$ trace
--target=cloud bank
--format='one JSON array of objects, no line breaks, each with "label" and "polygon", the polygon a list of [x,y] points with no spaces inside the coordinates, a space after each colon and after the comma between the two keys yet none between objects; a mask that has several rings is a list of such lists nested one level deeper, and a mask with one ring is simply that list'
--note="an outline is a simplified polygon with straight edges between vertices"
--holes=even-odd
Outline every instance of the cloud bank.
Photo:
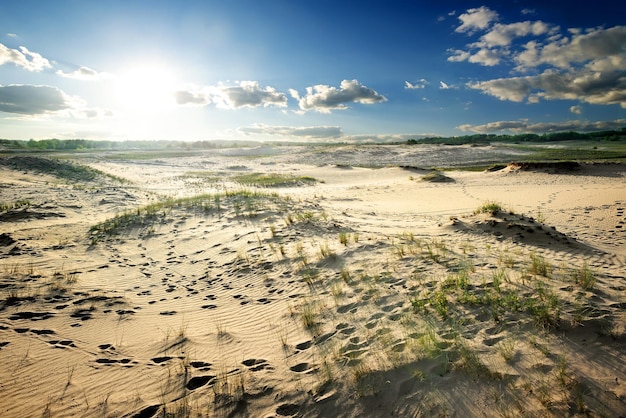
[{"label": "cloud bank", "polygon": [[609,130],[618,130],[626,126],[626,119],[618,119],[611,121],[583,121],[575,120],[560,122],[536,123],[530,123],[526,120],[512,121],[500,121],[479,125],[464,124],[456,127],[462,131],[479,133],[484,134],[508,131],[515,134],[524,133],[532,133],[541,134],[547,132],[561,132],[570,131],[587,132]]},{"label": "cloud bank", "polygon": [[283,138],[316,139],[336,139],[342,137],[343,133],[341,128],[337,126],[314,126],[300,127],[278,126],[272,126],[260,124],[248,127],[241,127],[237,130],[246,135],[274,136]]},{"label": "cloud bank", "polygon": [[626,26],[617,26],[609,28],[571,29],[564,35],[559,27],[540,21],[527,21],[505,24],[499,22],[499,15],[485,6],[477,9],[471,9],[459,16],[460,24],[455,31],[470,36],[480,34],[478,41],[467,43],[464,49],[450,50],[449,62],[467,62],[484,66],[507,64],[517,76],[470,82],[465,85],[502,100],[518,102],[536,103],[542,100],[575,100],[592,104],[619,105],[626,109],[626,77],[623,72],[626,67]]},{"label": "cloud bank", "polygon": [[180,90],[174,93],[177,104],[181,105],[204,106],[212,103],[217,107],[227,109],[251,108],[272,106],[283,107],[287,106],[287,96],[270,86],[263,87],[257,81],[241,81],[236,84],[228,86],[226,85],[208,86],[186,90]]}]

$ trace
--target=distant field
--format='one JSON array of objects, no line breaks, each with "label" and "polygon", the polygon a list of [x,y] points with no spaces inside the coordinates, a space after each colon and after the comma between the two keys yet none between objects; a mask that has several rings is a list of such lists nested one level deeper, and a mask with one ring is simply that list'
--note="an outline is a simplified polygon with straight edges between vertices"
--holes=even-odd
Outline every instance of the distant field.
[{"label": "distant field", "polygon": [[94,159],[114,161],[146,161],[192,157],[229,157],[247,160],[262,156],[267,163],[281,161],[320,165],[338,165],[367,167],[408,166],[423,168],[485,169],[495,164],[514,162],[544,162],[565,161],[588,162],[626,162],[626,137],[606,139],[587,139],[548,141],[516,141],[512,140],[474,141],[469,136],[465,142],[459,137],[452,144],[425,142],[414,142],[398,144],[264,144],[211,148],[194,147],[181,142],[176,145],[163,146],[158,143],[146,144],[140,148],[118,145],[118,149],[99,149],[95,148],[67,149],[12,148],[3,143],[4,149],[0,148],[0,157],[28,154],[63,159]]}]

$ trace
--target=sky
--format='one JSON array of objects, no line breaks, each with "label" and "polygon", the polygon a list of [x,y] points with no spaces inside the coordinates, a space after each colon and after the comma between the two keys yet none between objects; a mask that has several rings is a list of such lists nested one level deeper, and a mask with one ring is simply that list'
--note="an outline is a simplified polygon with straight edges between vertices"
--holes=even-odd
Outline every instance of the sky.
[{"label": "sky", "polygon": [[0,3],[0,139],[181,140],[332,141],[403,141],[422,137],[608,130],[626,128],[626,3],[612,1],[458,1],[230,0],[166,1],[154,0],[92,1],[74,0],[5,0]]}]

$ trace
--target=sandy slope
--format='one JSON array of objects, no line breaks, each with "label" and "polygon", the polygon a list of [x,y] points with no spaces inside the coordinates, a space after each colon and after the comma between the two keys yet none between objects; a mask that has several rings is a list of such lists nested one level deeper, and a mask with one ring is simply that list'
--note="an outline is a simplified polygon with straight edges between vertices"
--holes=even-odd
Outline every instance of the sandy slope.
[{"label": "sandy slope", "polygon": [[[262,156],[214,153],[192,158],[138,162],[93,160],[89,165],[132,181],[122,185],[104,177],[80,184],[68,184],[53,176],[2,168],[1,202],[29,199],[30,205],[0,212],[0,361],[0,416],[160,416],[166,413],[194,416],[551,416],[578,415],[617,416],[626,409],[624,350],[626,251],[624,165],[585,165],[575,172],[513,167],[493,172],[446,172],[451,181],[439,184],[420,180],[429,171],[386,166],[405,151],[377,149],[378,169],[342,165],[359,157],[351,147],[335,154],[314,150],[308,165],[290,155]],[[89,233],[90,226],[168,196],[180,197],[226,191],[232,195],[204,200],[204,209],[176,206],[158,210],[147,224],[106,234]],[[255,171],[311,176],[319,180],[315,185],[271,190],[278,195],[237,193],[245,188],[228,180],[232,174]],[[493,215],[472,213],[487,200],[498,200],[507,210]],[[586,289],[575,276],[590,271],[596,283]],[[206,173],[218,174],[208,182]]]}]

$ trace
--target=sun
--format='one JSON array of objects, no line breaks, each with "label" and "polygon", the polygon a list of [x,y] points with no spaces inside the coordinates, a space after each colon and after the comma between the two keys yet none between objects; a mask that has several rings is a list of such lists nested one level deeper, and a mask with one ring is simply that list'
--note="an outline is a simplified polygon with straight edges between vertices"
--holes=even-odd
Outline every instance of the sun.
[{"label": "sun", "polygon": [[143,65],[133,67],[116,78],[115,89],[116,96],[121,107],[127,111],[135,113],[152,113],[169,108],[175,105],[174,90],[175,92],[175,79],[172,72],[163,67],[156,65]]}]

